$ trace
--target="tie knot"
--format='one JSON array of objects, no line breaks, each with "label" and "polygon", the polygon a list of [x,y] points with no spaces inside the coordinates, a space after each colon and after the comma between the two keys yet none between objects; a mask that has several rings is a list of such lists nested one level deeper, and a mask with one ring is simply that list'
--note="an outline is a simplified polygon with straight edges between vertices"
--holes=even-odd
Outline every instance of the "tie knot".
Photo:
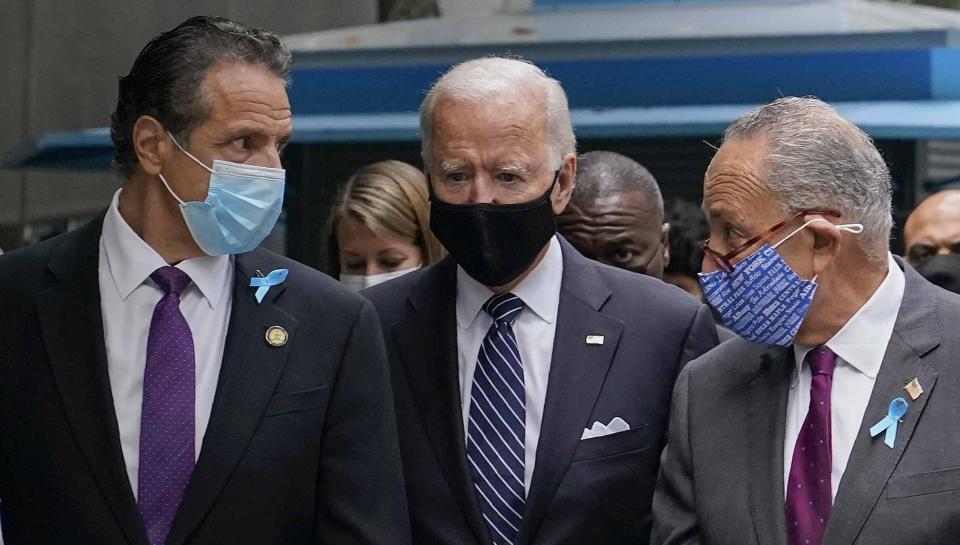
[{"label": "tie knot", "polygon": [[811,351],[808,357],[808,361],[813,375],[827,375],[832,376],[836,362],[836,355],[830,349],[825,346],[821,346]]},{"label": "tie knot", "polygon": [[173,293],[179,296],[184,289],[190,284],[191,280],[187,274],[178,268],[170,266],[157,268],[149,277],[167,294]]},{"label": "tie knot", "polygon": [[498,323],[504,322],[511,323],[518,317],[520,312],[525,306],[524,301],[511,293],[503,293],[492,296],[483,306],[483,309]]}]

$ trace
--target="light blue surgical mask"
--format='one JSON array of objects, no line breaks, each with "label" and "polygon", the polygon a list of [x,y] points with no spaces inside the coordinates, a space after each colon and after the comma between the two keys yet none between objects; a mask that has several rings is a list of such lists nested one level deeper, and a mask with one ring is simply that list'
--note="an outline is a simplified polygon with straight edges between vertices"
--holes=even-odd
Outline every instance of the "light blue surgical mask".
[{"label": "light blue surgical mask", "polygon": [[[774,245],[765,244],[735,265],[731,273],[721,270],[698,275],[706,300],[719,314],[724,324],[741,337],[751,342],[785,346],[792,344],[813,300],[816,289],[816,276],[811,280],[802,279],[793,271],[775,249],[814,221],[827,221],[819,217],[806,223]],[[858,234],[863,231],[863,224],[845,224],[833,226],[839,230]]]},{"label": "light blue surgical mask", "polygon": [[249,252],[256,248],[272,230],[281,212],[285,185],[285,169],[242,164],[214,159],[212,170],[187,151],[167,132],[177,148],[210,173],[208,194],[204,201],[183,202],[173,191],[161,173],[160,179],[173,197],[178,201],[182,215],[193,238],[202,251],[209,255],[223,255]]}]

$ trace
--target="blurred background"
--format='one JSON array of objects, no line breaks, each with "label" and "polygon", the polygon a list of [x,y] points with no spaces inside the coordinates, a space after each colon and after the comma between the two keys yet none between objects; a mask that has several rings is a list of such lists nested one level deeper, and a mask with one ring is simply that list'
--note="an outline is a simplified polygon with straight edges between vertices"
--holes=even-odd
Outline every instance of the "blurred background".
[{"label": "blurred background", "polygon": [[[283,218],[266,244],[273,249],[313,266],[322,267],[322,230],[338,187],[361,165],[394,158],[420,166],[416,111],[426,87],[454,62],[486,54],[516,54],[533,61],[561,81],[569,96],[580,151],[614,150],[641,161],[659,181],[664,197],[700,201],[702,177],[724,126],[746,110],[782,95],[817,95],[874,137],[893,173],[897,223],[925,195],[960,182],[960,1],[890,2],[855,0],[332,0],[253,2],[246,0],[139,0],[2,0],[0,8],[0,245],[7,252],[77,227],[103,211],[120,182],[110,169],[109,115],[115,105],[117,82],[149,39],[194,14],[220,15],[283,34],[295,58],[291,95],[295,135],[283,158],[289,181]],[[898,230],[893,252],[901,251]]]}]

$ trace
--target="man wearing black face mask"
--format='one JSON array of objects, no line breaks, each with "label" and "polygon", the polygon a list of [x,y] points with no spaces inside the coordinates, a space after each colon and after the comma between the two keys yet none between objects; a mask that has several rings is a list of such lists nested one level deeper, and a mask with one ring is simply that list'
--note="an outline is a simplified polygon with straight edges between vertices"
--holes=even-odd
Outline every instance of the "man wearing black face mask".
[{"label": "man wearing black face mask", "polygon": [[668,241],[670,226],[664,222],[663,200],[656,181],[646,168],[628,157],[609,151],[592,151],[580,157],[575,188],[570,202],[557,220],[559,233],[585,256],[609,265],[662,279],[664,267],[670,262]]},{"label": "man wearing black face mask", "polygon": [[904,237],[907,261],[928,280],[939,286],[954,292],[960,293],[960,190],[948,189],[931,195],[921,202],[907,218],[904,228]]},{"label": "man wearing black face mask", "polygon": [[484,58],[457,65],[435,83],[421,107],[422,153],[431,182],[431,228],[451,255],[438,264],[363,292],[376,305],[388,346],[414,543],[473,544],[645,543],[649,536],[651,499],[665,428],[671,388],[681,365],[716,345],[716,333],[710,312],[696,301],[659,281],[587,260],[557,235],[555,217],[569,201],[578,160],[563,88],[534,65],[516,59]]}]

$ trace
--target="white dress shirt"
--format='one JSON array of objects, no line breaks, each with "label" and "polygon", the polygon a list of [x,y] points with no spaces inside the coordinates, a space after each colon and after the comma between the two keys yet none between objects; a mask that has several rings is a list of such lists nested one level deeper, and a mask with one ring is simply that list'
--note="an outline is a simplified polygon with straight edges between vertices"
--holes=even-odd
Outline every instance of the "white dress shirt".
[{"label": "white dress shirt", "polygon": [[[904,274],[892,256],[888,255],[888,274],[870,298],[825,345],[837,355],[831,390],[831,438],[832,444],[831,493],[834,500],[846,467],[894,327],[904,293]],[[796,363],[788,396],[784,445],[784,490],[786,492],[795,446],[810,404],[811,373],[809,365],[804,362],[806,354],[815,347],[794,346]],[[886,415],[868,415],[878,420]]]},{"label": "white dress shirt", "polygon": [[[528,493],[534,469],[551,363],[563,270],[562,250],[555,235],[544,257],[534,270],[511,292],[522,300],[526,305],[512,326],[517,340],[524,371],[525,405],[526,409],[524,487]],[[481,345],[493,321],[491,316],[482,310],[483,305],[494,293],[470,276],[458,266],[456,307],[458,328],[458,347],[459,381],[464,429],[467,433],[473,378]]]},{"label": "white dress shirt", "polygon": [[[148,336],[154,308],[164,294],[149,277],[156,269],[169,264],[134,232],[118,212],[119,190],[105,216],[101,235],[98,272],[109,379],[112,392],[124,460],[134,496],[138,494],[139,448],[144,376]],[[195,419],[195,457],[199,454],[211,411],[219,374],[232,303],[232,290],[234,275],[232,256],[203,256],[182,261],[175,266],[187,274],[193,282],[181,293],[180,309],[191,329],[195,351],[196,372]]]}]

